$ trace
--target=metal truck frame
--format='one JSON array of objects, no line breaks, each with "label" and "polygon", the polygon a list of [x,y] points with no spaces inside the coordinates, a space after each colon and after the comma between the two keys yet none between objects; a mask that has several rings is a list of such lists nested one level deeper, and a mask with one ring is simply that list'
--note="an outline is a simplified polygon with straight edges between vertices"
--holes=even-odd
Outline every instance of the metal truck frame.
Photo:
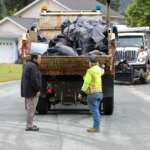
[{"label": "metal truck frame", "polygon": [[[78,98],[77,98],[81,88],[83,81],[83,76],[85,73],[87,68],[89,68],[89,61],[88,57],[78,56],[79,57],[51,56],[43,56],[42,59],[41,69],[42,75],[42,89],[37,108],[38,113],[42,114],[46,114],[50,109],[52,105],[60,104],[65,105],[76,105],[80,104],[84,105],[87,104],[85,99],[81,104]],[[113,113],[114,105],[114,91],[112,66],[113,64],[113,60],[111,55],[105,55],[97,57],[98,60],[100,65],[105,64],[105,74],[102,79],[103,89],[104,95],[103,93],[103,98],[102,103],[100,107],[101,113],[109,115]]]},{"label": "metal truck frame", "polygon": [[[71,57],[69,56],[42,56],[41,72],[42,74],[42,86],[41,95],[38,103],[37,110],[39,114],[46,114],[52,107],[50,106],[58,104],[65,105],[76,105],[80,104],[84,105],[87,104],[86,99],[81,103],[77,98],[81,88],[83,81],[83,76],[86,72],[87,68],[89,68],[89,61],[88,57],[84,56]],[[105,65],[105,74],[102,79],[103,87],[103,99],[99,109],[100,109],[101,113],[108,115],[112,115],[114,108],[114,82],[113,84],[114,78],[114,56],[115,46],[111,46],[112,42],[108,37],[108,54],[97,57],[98,61],[100,65]],[[60,32],[60,26],[62,21],[67,18],[72,20],[78,17],[76,16],[88,16],[95,17],[102,20],[102,15],[100,11],[96,12],[90,11],[74,11],[52,12],[44,11],[41,15],[41,17],[39,22],[39,26],[40,32],[44,37],[49,38],[56,34]],[[109,11],[110,3],[108,0],[107,6],[108,10],[107,21],[107,25],[108,31],[110,26]],[[53,19],[54,23],[49,22]]]}]

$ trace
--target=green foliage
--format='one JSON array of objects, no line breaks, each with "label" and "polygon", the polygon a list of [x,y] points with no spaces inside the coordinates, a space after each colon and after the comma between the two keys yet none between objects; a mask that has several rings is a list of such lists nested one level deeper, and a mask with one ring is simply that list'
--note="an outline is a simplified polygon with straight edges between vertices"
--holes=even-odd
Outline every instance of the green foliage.
[{"label": "green foliage", "polygon": [[114,10],[118,11],[120,6],[120,0],[112,0],[111,3],[110,7]]},{"label": "green foliage", "polygon": [[0,0],[0,19],[8,15],[10,15],[10,16],[14,14],[16,12],[24,7],[30,3],[34,1],[35,0]]},{"label": "green foliage", "polygon": [[0,0],[0,19],[7,15],[7,10],[6,6],[4,2],[4,0]]},{"label": "green foliage", "polygon": [[[120,0],[111,0],[110,7],[114,10],[118,11],[120,6]],[[107,2],[107,0],[100,0],[98,1],[104,4],[108,3]]]},{"label": "green foliage", "polygon": [[136,0],[133,4],[129,5],[126,11],[126,19],[127,23],[131,26],[150,26],[150,0]]},{"label": "green foliage", "polygon": [[107,1],[105,0],[99,0],[101,3],[106,4]]}]

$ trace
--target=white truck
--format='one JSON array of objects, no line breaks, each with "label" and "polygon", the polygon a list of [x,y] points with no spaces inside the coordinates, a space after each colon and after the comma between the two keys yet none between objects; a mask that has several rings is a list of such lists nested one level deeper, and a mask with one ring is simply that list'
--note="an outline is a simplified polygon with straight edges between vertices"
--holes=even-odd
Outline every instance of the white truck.
[{"label": "white truck", "polygon": [[[146,83],[150,81],[150,28],[148,27],[141,27],[131,28],[125,27],[117,31],[119,32],[118,37],[119,35],[115,57],[116,62],[115,65],[115,80],[118,81],[127,81],[131,83],[133,83],[138,80],[139,81],[142,83]],[[141,49],[142,47],[143,51]]]}]

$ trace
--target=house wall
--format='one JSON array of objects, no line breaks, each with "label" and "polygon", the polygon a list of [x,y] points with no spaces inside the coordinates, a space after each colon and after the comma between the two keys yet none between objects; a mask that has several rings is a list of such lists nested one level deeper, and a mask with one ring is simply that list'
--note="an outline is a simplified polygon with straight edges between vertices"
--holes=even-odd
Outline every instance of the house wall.
[{"label": "house wall", "polygon": [[[20,36],[26,31],[17,26],[13,23],[8,20],[6,21],[0,25],[0,33],[5,33],[6,31],[6,35],[8,32],[8,36],[7,38],[5,34],[4,36],[5,36],[4,38],[0,37],[0,63],[14,63],[18,58],[18,50],[19,48],[17,42],[18,44],[19,39],[15,39],[11,38],[11,37],[14,34]],[[13,34],[11,35],[11,32]],[[10,34],[10,38],[9,35],[9,33]]]},{"label": "house wall", "polygon": [[48,9],[54,11],[59,11],[63,10],[61,11],[66,10],[64,8],[59,6],[54,2],[51,0],[43,0],[41,1],[35,5],[31,8],[27,10],[18,16],[30,18],[39,18],[41,10],[41,7],[46,5],[47,7],[48,5]]}]

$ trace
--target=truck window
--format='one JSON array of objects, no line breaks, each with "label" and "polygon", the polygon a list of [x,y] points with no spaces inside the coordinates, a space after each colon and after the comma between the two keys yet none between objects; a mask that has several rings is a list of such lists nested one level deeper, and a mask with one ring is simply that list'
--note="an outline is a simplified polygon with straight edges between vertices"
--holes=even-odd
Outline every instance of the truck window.
[{"label": "truck window", "polygon": [[119,36],[118,43],[118,45],[116,46],[121,47],[139,47],[144,45],[143,37],[141,36]]}]

